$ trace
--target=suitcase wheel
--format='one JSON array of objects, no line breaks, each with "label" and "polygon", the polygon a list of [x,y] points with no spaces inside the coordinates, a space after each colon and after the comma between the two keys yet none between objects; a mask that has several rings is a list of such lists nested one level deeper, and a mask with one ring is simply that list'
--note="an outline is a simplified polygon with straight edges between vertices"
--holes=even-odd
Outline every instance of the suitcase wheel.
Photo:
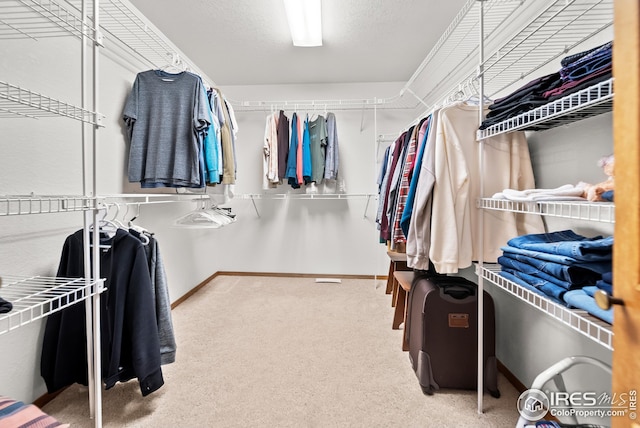
[{"label": "suitcase wheel", "polygon": [[497,390],[489,390],[489,394],[494,398],[500,398],[501,394],[500,394],[499,390],[495,389]]},{"label": "suitcase wheel", "polygon": [[433,395],[435,390],[433,387],[429,387],[421,386],[422,391],[424,395]]}]

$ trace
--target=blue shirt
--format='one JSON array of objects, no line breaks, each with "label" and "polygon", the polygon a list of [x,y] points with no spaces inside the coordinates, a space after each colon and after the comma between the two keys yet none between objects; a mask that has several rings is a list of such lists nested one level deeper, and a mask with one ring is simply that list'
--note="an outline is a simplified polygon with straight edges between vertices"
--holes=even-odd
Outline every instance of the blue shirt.
[{"label": "blue shirt", "polygon": [[305,183],[311,182],[312,169],[311,158],[310,138],[309,129],[309,123],[308,116],[304,123],[303,144],[302,150],[303,160],[303,175]]}]

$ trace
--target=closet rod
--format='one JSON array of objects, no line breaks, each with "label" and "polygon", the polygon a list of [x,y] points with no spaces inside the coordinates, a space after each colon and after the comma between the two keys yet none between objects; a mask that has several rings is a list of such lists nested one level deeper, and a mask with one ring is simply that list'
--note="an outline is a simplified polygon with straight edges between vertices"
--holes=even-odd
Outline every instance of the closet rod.
[{"label": "closet rod", "polygon": [[255,201],[259,199],[286,200],[292,199],[305,200],[341,200],[366,199],[366,205],[364,211],[363,218],[366,219],[367,212],[371,199],[377,200],[378,194],[301,194],[296,194],[280,193],[268,194],[246,194],[236,195],[233,199],[250,199],[259,219],[261,217]]},{"label": "closet rod", "polygon": [[235,195],[233,199],[275,199],[279,200],[292,199],[319,199],[323,200],[346,199],[363,199],[378,195],[367,193],[354,193],[352,194],[346,193],[326,194],[314,193],[262,193],[258,194],[243,194]]},{"label": "closet rod", "polygon": [[210,195],[206,193],[197,194],[195,193],[191,194],[179,193],[172,194],[168,193],[156,194],[122,194],[102,195],[97,198],[100,202],[106,203],[121,202],[139,203],[143,204],[158,203],[186,202],[196,200],[206,200],[210,199]]},{"label": "closet rod", "polygon": [[[235,111],[271,111],[284,110],[288,111],[307,110],[353,110],[382,108],[386,105],[391,105],[399,99],[399,95],[388,98],[370,98],[348,99],[325,99],[293,100],[269,100],[241,101],[229,100]],[[408,109],[415,108],[415,105],[405,105],[397,102],[397,105],[385,108]]]}]

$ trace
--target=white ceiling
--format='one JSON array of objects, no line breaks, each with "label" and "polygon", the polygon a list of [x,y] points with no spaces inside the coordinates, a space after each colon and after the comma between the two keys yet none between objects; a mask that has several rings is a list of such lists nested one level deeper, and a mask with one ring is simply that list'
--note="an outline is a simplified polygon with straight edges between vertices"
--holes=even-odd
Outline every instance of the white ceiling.
[{"label": "white ceiling", "polygon": [[130,0],[133,4],[204,72],[219,85],[240,85],[306,83],[392,82],[408,80],[463,5],[467,0],[322,0],[323,34],[324,46],[313,48],[292,47],[282,0]]}]

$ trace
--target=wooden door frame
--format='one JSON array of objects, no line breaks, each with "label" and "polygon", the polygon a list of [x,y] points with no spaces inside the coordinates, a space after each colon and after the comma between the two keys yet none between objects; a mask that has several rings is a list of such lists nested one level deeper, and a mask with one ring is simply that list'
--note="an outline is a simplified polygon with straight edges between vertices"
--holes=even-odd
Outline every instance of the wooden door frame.
[{"label": "wooden door frame", "polygon": [[[615,77],[615,88],[613,123],[615,166],[615,201],[616,207],[614,253],[614,294],[625,302],[624,306],[616,305],[614,311],[613,367],[612,392],[619,394],[627,394],[633,389],[640,390],[640,253],[639,249],[640,235],[640,2],[636,0],[614,0],[614,30],[613,73]],[[612,427],[640,427],[637,422],[633,423],[628,416],[612,418]],[[638,412],[636,421],[640,421],[640,410]]]}]

